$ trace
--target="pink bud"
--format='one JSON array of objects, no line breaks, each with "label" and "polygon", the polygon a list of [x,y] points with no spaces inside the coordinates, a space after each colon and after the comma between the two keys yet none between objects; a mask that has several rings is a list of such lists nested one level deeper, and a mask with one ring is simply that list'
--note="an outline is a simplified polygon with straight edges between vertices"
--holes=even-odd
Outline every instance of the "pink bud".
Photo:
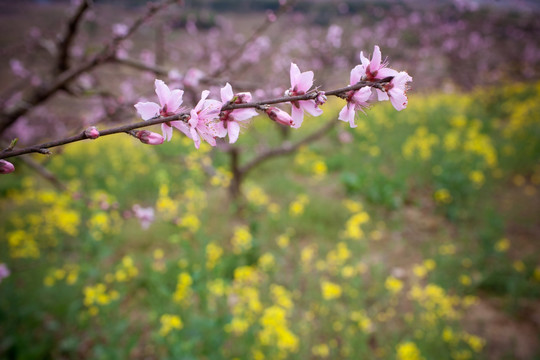
[{"label": "pink bud", "polygon": [[0,160],[0,174],[7,174],[12,172],[16,169],[15,168],[13,164],[9,162],[4,160]]},{"label": "pink bud", "polygon": [[236,99],[235,103],[241,104],[243,103],[247,103],[251,102],[252,98],[252,96],[250,92],[242,92],[236,94],[237,99]]},{"label": "pink bud", "polygon": [[86,137],[92,139],[96,139],[100,136],[99,132],[95,126],[92,126],[88,128],[84,131]]},{"label": "pink bud", "polygon": [[136,135],[140,140],[143,143],[151,145],[158,145],[163,143],[164,141],[164,137],[159,134],[145,130],[140,130],[142,131],[137,131]]},{"label": "pink bud", "polygon": [[316,102],[317,105],[321,105],[325,103],[327,101],[327,97],[325,96],[325,92],[323,91],[319,91],[317,95]]},{"label": "pink bud", "polygon": [[274,107],[269,107],[266,111],[267,115],[273,120],[280,124],[287,126],[291,126],[293,124],[293,120],[292,118],[289,114],[282,110],[278,108]]}]

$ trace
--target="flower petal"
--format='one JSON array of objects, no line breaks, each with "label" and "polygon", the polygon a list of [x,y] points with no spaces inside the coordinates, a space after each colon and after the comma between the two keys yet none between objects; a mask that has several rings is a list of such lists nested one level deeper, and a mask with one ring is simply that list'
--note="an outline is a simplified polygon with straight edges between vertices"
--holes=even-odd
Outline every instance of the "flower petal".
[{"label": "flower petal", "polygon": [[354,122],[355,115],[355,111],[354,106],[351,106],[348,102],[342,109],[339,114],[339,115],[338,119],[347,122],[349,122],[351,128],[355,128],[357,126]]},{"label": "flower petal", "polygon": [[392,104],[397,111],[401,111],[407,107],[408,101],[407,97],[403,91],[396,88],[394,88],[389,91],[390,100]]},{"label": "flower petal", "polygon": [[290,72],[290,74],[291,88],[294,89],[298,82],[298,78],[300,77],[300,71],[298,67],[295,63],[291,63]]},{"label": "flower petal", "polygon": [[381,56],[382,58],[381,52],[379,46],[375,45],[374,50],[371,61],[369,66],[370,72],[374,73],[380,69],[381,65]]},{"label": "flower petal", "polygon": [[161,80],[156,79],[155,82],[155,91],[159,99],[161,106],[161,108],[165,107],[168,103],[171,96],[171,92],[168,86]]},{"label": "flower petal", "polygon": [[229,83],[225,83],[227,84],[222,88],[221,89],[220,94],[221,92],[221,100],[224,104],[232,100],[234,96],[232,89],[232,87]]},{"label": "flower petal", "polygon": [[[216,124],[215,124],[214,128],[216,132],[216,136],[222,138],[226,136],[228,131],[226,127],[225,129],[224,123],[225,122],[221,121]],[[232,122],[227,122],[228,127]]]},{"label": "flower petal", "polygon": [[229,143],[231,143],[231,144],[236,142],[238,138],[240,130],[240,127],[238,123],[236,122],[230,122],[228,123],[228,127]]},{"label": "flower petal", "polygon": [[138,103],[134,105],[137,110],[137,111],[143,120],[148,120],[155,117],[159,115],[160,110],[160,106],[158,104],[151,102],[138,102]]},{"label": "flower petal", "polygon": [[296,86],[297,86],[297,90],[300,91],[306,92],[312,87],[313,83],[314,74],[313,71],[308,71],[301,73],[298,79]]},{"label": "flower petal", "polygon": [[190,138],[191,138],[190,129],[188,125],[183,121],[170,121],[171,125],[182,132],[183,133]]},{"label": "flower petal", "polygon": [[164,139],[167,141],[169,141],[172,139],[172,135],[173,131],[172,127],[162,122],[161,127]]},{"label": "flower petal", "polygon": [[244,121],[259,115],[257,111],[255,109],[249,108],[247,109],[237,109],[233,111],[230,115],[231,116],[237,121]]},{"label": "flower petal", "polygon": [[167,111],[172,113],[176,112],[182,103],[183,101],[183,97],[184,91],[182,90],[177,89],[172,91],[168,102],[167,103]]},{"label": "flower petal", "polygon": [[354,85],[359,82],[362,76],[365,75],[365,70],[363,65],[357,65],[351,70],[350,77],[350,85]]},{"label": "flower petal", "polygon": [[317,103],[313,100],[308,100],[304,101],[299,101],[299,103],[302,109],[307,112],[313,116],[319,116],[324,112],[315,104]]},{"label": "flower petal", "polygon": [[297,108],[293,103],[291,111],[291,116],[293,120],[293,122],[291,126],[293,128],[299,128],[302,124],[304,116],[303,110],[301,108]]}]

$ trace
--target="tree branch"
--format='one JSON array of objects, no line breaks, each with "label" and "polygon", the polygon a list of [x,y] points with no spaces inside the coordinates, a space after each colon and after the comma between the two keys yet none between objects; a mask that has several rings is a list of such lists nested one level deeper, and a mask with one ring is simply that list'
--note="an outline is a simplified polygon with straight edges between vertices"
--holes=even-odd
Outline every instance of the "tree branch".
[{"label": "tree branch", "polygon": [[70,48],[78,30],[79,25],[82,19],[84,14],[89,8],[91,4],[91,0],[82,0],[72,17],[68,22],[67,26],[63,35],[59,40],[57,47],[58,49],[58,55],[56,67],[57,72],[60,73],[68,69],[69,67]]},{"label": "tree branch", "polygon": [[133,23],[125,34],[114,38],[96,54],[88,60],[84,62],[79,66],[68,69],[60,74],[49,83],[38,88],[34,88],[24,99],[9,109],[0,113],[0,134],[18,119],[34,107],[42,103],[48,99],[59,90],[63,88],[70,82],[82,74],[95,68],[96,67],[113,59],[118,46],[135,32],[143,23],[162,9],[177,1],[178,0],[167,0],[160,3],[150,5],[146,13],[137,19]]},{"label": "tree branch", "polygon": [[[51,148],[67,144],[88,139],[84,131],[76,135],[66,138],[45,143],[17,150],[9,149],[5,149],[0,152],[0,159],[3,159],[30,153],[50,154],[49,148]],[[269,104],[286,103],[293,101],[309,100],[314,99],[322,92],[318,90],[314,90],[303,95],[293,96],[288,96],[256,102],[240,104],[227,104],[221,107],[221,111],[231,110],[245,108],[255,108],[264,112]],[[169,122],[174,121],[187,121],[191,115],[187,112],[165,117],[160,117],[108,129],[99,132],[101,136],[105,136],[120,133],[124,133],[136,129]],[[367,86],[380,89],[390,80],[385,79],[374,82],[366,81],[361,81],[354,85],[326,92],[325,95],[330,95],[340,97],[344,97],[349,91],[353,91]]]},{"label": "tree branch", "polygon": [[270,149],[258,155],[253,159],[244,165],[239,168],[239,173],[243,176],[248,172],[258,165],[267,160],[271,158],[287,155],[294,152],[302,146],[310,143],[317,140],[322,137],[331,129],[337,124],[337,119],[335,119],[330,121],[322,127],[313,133],[298,141],[292,144],[290,143],[286,143],[281,146],[276,148]]}]

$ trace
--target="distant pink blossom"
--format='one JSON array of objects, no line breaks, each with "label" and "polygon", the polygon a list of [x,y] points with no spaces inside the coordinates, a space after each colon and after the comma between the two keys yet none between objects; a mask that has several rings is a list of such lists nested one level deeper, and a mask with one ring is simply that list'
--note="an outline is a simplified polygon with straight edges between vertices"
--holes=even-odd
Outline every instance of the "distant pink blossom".
[{"label": "distant pink blossom", "polygon": [[[233,143],[237,141],[240,130],[240,124],[259,114],[253,108],[248,108],[246,109],[240,109],[228,110],[221,112],[219,120],[220,120],[215,126],[216,133],[218,137],[225,137],[228,133],[229,139],[229,143]],[[222,106],[232,102],[237,104],[249,102],[252,98],[249,92],[234,95],[231,85],[228,82],[221,90],[221,96]]]},{"label": "distant pink blossom", "polygon": [[122,37],[126,36],[128,33],[129,27],[126,25],[122,23],[116,23],[118,24],[114,24],[112,28],[113,29],[113,33],[115,36]]},{"label": "distant pink blossom", "polygon": [[2,263],[0,263],[0,282],[5,278],[7,278],[11,273],[9,269],[6,264]]},{"label": "distant pink blossom", "polygon": [[[351,128],[355,128],[357,126],[354,121],[355,117],[356,111],[362,111],[369,106],[368,102],[372,94],[370,87],[364,87],[360,89],[355,91],[350,91],[347,95],[347,103],[342,109],[339,114],[338,119],[349,123]],[[364,72],[362,65],[358,65],[351,70],[350,79],[350,85],[354,85],[359,82]]]},{"label": "distant pink blossom", "polygon": [[153,208],[152,207],[148,207],[144,208],[137,204],[135,204],[132,208],[133,211],[135,216],[139,221],[141,225],[141,227],[145,230],[149,228],[149,227],[153,222],[155,217],[155,213]]},{"label": "distant pink blossom", "polygon": [[[291,89],[286,92],[290,96],[304,95],[312,87],[314,74],[313,71],[301,72],[296,64],[291,63],[290,72]],[[292,101],[291,117],[293,118],[293,128],[299,128],[303,122],[304,110],[314,116],[318,116],[322,114],[322,110],[318,108],[315,100],[301,100],[299,101]]]},{"label": "distant pink blossom", "polygon": [[193,140],[196,148],[199,149],[200,145],[200,139],[201,137],[212,146],[216,146],[216,142],[215,138],[217,134],[215,127],[216,125],[214,121],[218,118],[222,105],[222,103],[216,100],[206,99],[209,94],[209,90],[204,90],[201,95],[201,99],[195,107],[190,113],[190,117],[187,124],[182,122],[178,128],[180,130],[187,136]]},{"label": "distant pink blossom", "polygon": [[190,68],[186,73],[183,80],[185,86],[190,87],[197,87],[199,84],[201,79],[205,76],[204,72],[196,68]]},{"label": "distant pink blossom", "polygon": [[7,161],[2,159],[1,161],[0,159],[0,174],[5,174],[12,173],[15,169],[14,165],[11,163]]},{"label": "distant pink blossom", "polygon": [[11,59],[10,62],[10,66],[12,71],[15,75],[19,77],[24,78],[28,77],[30,74],[28,70],[26,69],[21,61],[17,59]]},{"label": "distant pink blossom", "polygon": [[292,126],[294,122],[292,117],[286,112],[276,107],[269,107],[266,111],[267,115],[274,121],[275,121],[280,124],[286,126]]},{"label": "distant pink blossom", "polygon": [[[153,102],[140,102],[135,105],[135,107],[143,120],[148,120],[158,116],[170,116],[180,112],[181,110],[180,106],[183,101],[183,90],[176,89],[171,91],[167,85],[161,80],[155,79],[155,91],[159,99],[160,103],[159,105]],[[170,121],[161,125],[162,130],[165,140],[170,141],[172,137],[172,127],[178,128],[186,124],[181,121]]]}]

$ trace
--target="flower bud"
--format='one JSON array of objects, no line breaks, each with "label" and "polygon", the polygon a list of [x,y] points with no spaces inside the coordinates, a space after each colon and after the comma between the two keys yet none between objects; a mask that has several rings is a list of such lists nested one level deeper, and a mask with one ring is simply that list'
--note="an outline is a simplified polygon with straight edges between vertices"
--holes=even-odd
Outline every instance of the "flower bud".
[{"label": "flower bud", "polygon": [[137,131],[136,136],[143,143],[151,145],[158,145],[163,143],[164,141],[164,137],[159,134],[150,131],[144,130],[140,130],[142,131]]},{"label": "flower bud", "polygon": [[316,100],[315,100],[317,105],[321,105],[327,102],[327,98],[324,91],[319,91],[321,92],[318,92]]},{"label": "flower bud", "polygon": [[90,139],[96,139],[100,136],[99,132],[95,126],[90,126],[92,127],[87,128],[84,133],[85,133],[85,136]]},{"label": "flower bud", "polygon": [[16,169],[15,168],[13,164],[9,162],[4,160],[0,160],[0,174],[7,174],[12,172]]},{"label": "flower bud", "polygon": [[280,124],[287,126],[289,126],[293,125],[293,120],[291,116],[286,112],[278,108],[274,107],[269,107],[266,111],[267,115],[273,120]]},{"label": "flower bud", "polygon": [[252,96],[250,92],[242,92],[236,94],[236,99],[235,103],[239,104],[252,102],[250,101],[252,100]]}]

